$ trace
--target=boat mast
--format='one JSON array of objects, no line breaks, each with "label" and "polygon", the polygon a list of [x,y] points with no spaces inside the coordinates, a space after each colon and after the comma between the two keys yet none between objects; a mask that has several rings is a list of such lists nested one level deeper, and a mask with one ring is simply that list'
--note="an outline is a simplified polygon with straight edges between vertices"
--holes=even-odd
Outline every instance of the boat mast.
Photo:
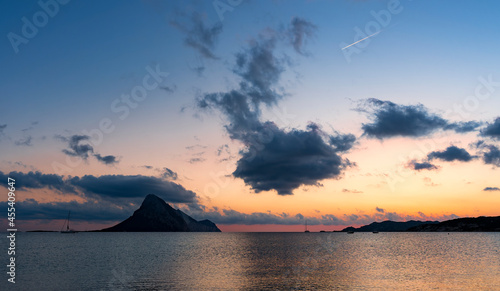
[{"label": "boat mast", "polygon": [[67,223],[67,229],[69,232],[70,227],[69,226],[70,212],[69,210],[68,214]]}]

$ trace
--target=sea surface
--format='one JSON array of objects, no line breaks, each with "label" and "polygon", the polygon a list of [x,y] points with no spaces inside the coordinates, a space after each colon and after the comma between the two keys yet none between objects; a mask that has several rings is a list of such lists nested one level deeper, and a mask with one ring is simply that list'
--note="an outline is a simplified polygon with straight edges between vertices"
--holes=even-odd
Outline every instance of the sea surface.
[{"label": "sea surface", "polygon": [[72,234],[50,233],[17,233],[16,284],[7,283],[6,266],[8,262],[6,233],[2,233],[1,245],[4,270],[0,290],[267,290],[277,290],[426,290],[433,289],[456,290],[500,290],[500,233],[337,233],[80,233]]}]

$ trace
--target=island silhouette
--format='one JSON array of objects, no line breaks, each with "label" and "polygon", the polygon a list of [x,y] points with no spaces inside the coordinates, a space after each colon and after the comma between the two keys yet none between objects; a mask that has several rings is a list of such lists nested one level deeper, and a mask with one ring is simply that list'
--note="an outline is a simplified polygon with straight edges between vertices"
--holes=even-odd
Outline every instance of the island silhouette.
[{"label": "island silhouette", "polygon": [[368,225],[362,226],[358,228],[351,227],[347,227],[342,230],[342,232],[391,232],[496,232],[500,231],[500,216],[494,217],[486,217],[483,216],[475,218],[459,218],[440,222],[436,221],[415,221],[413,220],[405,222],[396,222],[388,220],[381,222],[374,222]]},{"label": "island silhouette", "polygon": [[214,223],[209,220],[205,220],[197,221],[185,213],[178,209],[173,208],[161,198],[153,194],[149,194],[145,198],[140,207],[130,217],[114,226],[100,230],[103,232],[221,232],[219,228]]}]

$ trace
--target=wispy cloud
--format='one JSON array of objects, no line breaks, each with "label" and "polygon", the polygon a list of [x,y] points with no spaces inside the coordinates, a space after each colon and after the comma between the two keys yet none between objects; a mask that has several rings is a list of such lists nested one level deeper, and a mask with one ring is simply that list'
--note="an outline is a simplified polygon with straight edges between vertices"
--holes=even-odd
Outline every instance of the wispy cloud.
[{"label": "wispy cloud", "polygon": [[32,140],[32,136],[29,135],[15,141],[15,145],[20,146],[33,146]]},{"label": "wispy cloud", "polygon": [[484,191],[500,191],[500,188],[496,187],[487,187],[482,190]]},{"label": "wispy cloud", "polygon": [[117,157],[112,155],[108,155],[104,156],[94,151],[94,147],[90,143],[90,136],[84,135],[74,135],[67,137],[59,135],[56,135],[55,138],[68,143],[68,149],[63,149],[62,152],[69,156],[78,157],[84,160],[86,160],[91,156],[95,157],[98,161],[103,163],[107,165],[111,165],[115,164],[119,162]]},{"label": "wispy cloud", "polygon": [[184,42],[187,46],[192,48],[200,54],[203,58],[210,59],[218,59],[218,58],[213,51],[218,37],[222,31],[222,24],[219,22],[209,26],[204,23],[202,15],[194,13],[185,22],[189,23],[182,23],[177,20],[173,20],[169,23],[185,35]]}]

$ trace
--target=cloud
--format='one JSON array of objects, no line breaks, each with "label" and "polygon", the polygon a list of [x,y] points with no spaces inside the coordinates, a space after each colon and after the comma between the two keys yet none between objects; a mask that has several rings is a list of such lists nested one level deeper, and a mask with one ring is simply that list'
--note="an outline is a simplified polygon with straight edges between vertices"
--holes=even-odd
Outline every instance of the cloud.
[{"label": "cloud", "polygon": [[434,151],[428,154],[427,156],[429,160],[435,159],[439,159],[445,161],[451,162],[452,161],[458,161],[467,162],[471,161],[474,157],[469,154],[465,149],[454,146],[449,146],[443,151]]},{"label": "cloud", "polygon": [[176,85],[173,85],[169,86],[160,86],[160,90],[161,89],[165,91],[170,94],[174,93],[177,89],[177,86]]},{"label": "cloud", "polygon": [[371,98],[366,100],[364,105],[366,109],[358,107],[358,111],[368,112],[371,119],[374,120],[370,123],[361,125],[365,135],[381,139],[398,136],[409,137],[417,137],[427,135],[447,125],[447,121],[440,117],[431,113],[422,105],[399,105],[389,101],[383,101],[375,98]]},{"label": "cloud", "polygon": [[420,162],[415,161],[417,160],[412,160],[408,163],[408,167],[414,170],[420,171],[421,170],[437,170],[438,168],[438,167],[431,163],[426,161]]},{"label": "cloud", "polygon": [[465,149],[454,146],[448,146],[445,150],[441,151],[434,151],[428,154],[426,159],[422,160],[423,161],[412,160],[408,163],[407,167],[417,171],[424,170],[437,170],[438,168],[437,166],[431,163],[431,161],[437,159],[450,162],[455,161],[469,162],[470,161],[477,157],[469,154]]},{"label": "cloud", "polygon": [[194,158],[192,158],[187,161],[192,164],[203,162],[207,159],[199,157],[198,157]]},{"label": "cloud", "polygon": [[79,157],[85,160],[89,157],[89,154],[92,154],[94,150],[92,146],[88,144],[79,144],[82,142],[90,141],[90,137],[86,135],[74,135],[69,137],[57,136],[55,138],[57,138],[63,141],[68,142],[69,149],[63,149],[62,152],[70,156]]},{"label": "cloud", "polygon": [[202,149],[206,149],[208,147],[200,144],[194,144],[196,145],[186,146],[185,149],[190,150],[196,150],[198,148]]},{"label": "cloud", "polygon": [[34,126],[38,125],[40,123],[37,121],[33,121],[35,122],[31,122],[29,127],[25,128],[20,131],[24,132],[27,132],[34,129]]},{"label": "cloud", "polygon": [[61,193],[70,193],[75,194],[77,193],[75,187],[72,185],[67,183],[67,181],[63,180],[63,176],[58,175],[54,174],[44,174],[38,171],[25,173],[21,172],[13,171],[7,174],[0,171],[0,186],[8,187],[7,183],[8,177],[12,178],[16,180],[16,189],[21,190],[46,188],[59,191]]},{"label": "cloud", "polygon": [[[350,162],[339,155],[336,147],[329,144],[322,138],[323,132],[316,128],[310,127],[306,130],[296,130],[286,131],[279,129],[273,122],[267,122],[262,125],[264,127],[260,132],[266,133],[268,140],[262,139],[263,143],[253,143],[249,142],[247,150],[243,152],[241,159],[237,163],[237,167],[233,174],[236,178],[242,178],[255,192],[275,190],[281,195],[291,195],[293,190],[303,185],[317,185],[320,180],[332,178],[339,178],[345,168],[351,166]],[[342,146],[343,151],[348,149]]]},{"label": "cloud", "polygon": [[480,150],[480,154],[482,154],[483,161],[485,164],[489,164],[493,165],[497,167],[500,167],[500,149],[495,145],[490,144],[486,144],[484,141],[480,140],[472,144],[472,146]]},{"label": "cloud", "polygon": [[314,37],[317,28],[315,25],[308,21],[298,17],[294,17],[291,22],[287,32],[288,38],[290,43],[298,54],[304,54],[304,48],[308,40]]},{"label": "cloud", "polygon": [[[36,220],[41,219],[43,220],[66,219],[69,210],[71,213],[71,217],[72,221],[98,222],[105,223],[109,223],[123,220],[130,216],[139,206],[139,204],[133,204],[128,201],[125,203],[112,203],[108,201],[91,201],[80,203],[75,201],[67,202],[57,202],[41,203],[33,199],[28,199],[16,205],[16,210],[23,214],[15,219],[22,220]],[[7,208],[7,202],[0,202],[0,207]]]},{"label": "cloud", "polygon": [[430,187],[438,186],[441,184],[437,184],[432,181],[431,178],[427,177],[424,177],[423,180],[426,186],[432,186]]},{"label": "cloud", "polygon": [[[377,207],[375,214],[346,214],[340,215],[326,214],[315,217],[306,217],[299,213],[295,214],[264,212],[256,212],[248,214],[230,209],[224,209],[220,210],[216,207],[209,210],[202,206],[200,207],[190,207],[184,211],[196,219],[208,219],[217,224],[229,225],[233,224],[250,225],[266,225],[270,224],[283,225],[302,225],[307,218],[308,225],[341,225],[368,224],[374,221],[383,221],[388,219],[397,221],[420,220],[444,220],[458,218],[455,214],[435,216],[428,216],[420,212],[416,215],[405,215],[387,211]],[[22,220],[41,220],[66,219],[68,211],[71,211],[73,221],[110,222],[120,221],[130,216],[139,206],[144,197],[109,200],[95,199],[87,197],[88,201],[84,202],[57,202],[41,203],[33,199],[27,199],[15,207],[24,214],[18,218]],[[7,201],[0,202],[0,207],[7,208]]]},{"label": "cloud", "polygon": [[32,140],[32,136],[30,136],[28,135],[16,141],[15,140],[15,145],[18,146],[31,146],[33,145]]},{"label": "cloud", "polygon": [[229,146],[226,144],[223,145],[218,147],[217,152],[216,151],[217,156],[221,156],[224,153],[230,154]]},{"label": "cloud", "polygon": [[[330,135],[324,132],[315,124],[309,124],[305,130],[295,129],[286,130],[280,128],[273,122],[260,120],[262,106],[274,106],[284,97],[284,93],[277,89],[280,77],[287,64],[287,58],[277,57],[276,47],[281,35],[269,32],[266,36],[252,41],[248,49],[236,55],[236,62],[233,72],[241,78],[238,88],[224,92],[204,94],[197,99],[197,107],[206,110],[214,109],[220,111],[227,119],[226,129],[231,139],[240,141],[245,147],[233,173],[234,177],[240,178],[256,192],[276,190],[279,195],[289,195],[295,189],[303,185],[319,185],[320,180],[332,178],[340,178],[343,170],[353,164],[338,154],[349,150],[355,142],[354,135],[344,135],[337,133]],[[302,50],[305,36],[309,36],[310,24],[297,19],[292,27],[296,49]]]},{"label": "cloud", "polygon": [[230,209],[211,209],[207,211],[199,212],[191,212],[187,211],[194,219],[208,219],[217,224],[226,225],[232,225],[236,224],[245,225],[267,225],[271,224],[280,225],[303,225],[306,219],[309,226],[310,225],[359,225],[368,224],[377,221],[391,220],[396,221],[422,220],[426,221],[430,220],[434,221],[439,220],[439,221],[459,218],[455,214],[445,215],[432,215],[428,216],[421,212],[416,215],[406,215],[388,211],[377,207],[375,213],[371,214],[346,214],[340,215],[326,214],[315,217],[307,217],[301,214],[278,213],[266,212],[256,212],[248,214]]},{"label": "cloud", "polygon": [[481,134],[482,136],[494,138],[500,140],[500,117],[497,117],[493,123],[488,123],[486,127],[482,130],[481,129]]},{"label": "cloud", "polygon": [[396,104],[390,101],[385,101],[373,98],[362,101],[355,110],[359,112],[367,113],[373,122],[361,125],[365,135],[380,139],[395,137],[399,136],[404,137],[419,137],[429,135],[438,130],[453,130],[458,133],[465,133],[477,130],[483,123],[478,121],[456,122],[453,123],[448,121],[436,114],[430,113],[428,109],[421,104],[415,105],[404,105]]},{"label": "cloud", "polygon": [[161,175],[162,179],[173,180],[171,181],[179,179],[178,178],[178,174],[170,169],[165,167],[164,169],[163,167],[163,171]]},{"label": "cloud", "polygon": [[210,59],[218,59],[213,51],[218,37],[222,31],[222,25],[220,22],[216,23],[210,27],[205,25],[200,14],[193,13],[188,21],[191,22],[187,25],[181,23],[177,21],[170,21],[171,25],[175,27],[185,35],[184,41],[185,45],[192,48],[200,54],[203,58]]},{"label": "cloud", "polygon": [[69,137],[65,137],[57,134],[55,138],[68,143],[69,149],[63,149],[62,152],[69,156],[78,157],[84,160],[87,160],[89,156],[93,156],[99,161],[107,165],[111,165],[115,164],[119,162],[116,156],[110,155],[103,156],[93,150],[95,149],[89,144],[90,140],[90,136],[86,135],[73,135]]},{"label": "cloud", "polygon": [[94,157],[99,161],[107,165],[110,165],[118,163],[116,156],[109,155],[105,156],[101,156],[100,154],[94,154]]},{"label": "cloud", "polygon": [[336,133],[335,135],[331,135],[329,138],[329,144],[335,147],[335,150],[339,152],[344,152],[349,150],[353,147],[356,142],[356,137],[352,134],[344,134]]},{"label": "cloud", "polygon": [[491,145],[490,145],[487,147],[488,151],[484,152],[483,155],[483,160],[485,164],[490,164],[495,166],[500,167],[500,150],[497,146]]},{"label": "cloud", "polygon": [[45,188],[58,191],[63,194],[78,194],[86,198],[99,200],[103,199],[108,200],[116,198],[142,198],[149,194],[154,194],[162,198],[168,202],[197,204],[197,195],[192,191],[185,189],[182,185],[153,176],[133,175],[105,175],[99,176],[87,175],[80,177],[65,177],[60,175],[52,174],[44,174],[40,172],[30,172],[26,173],[18,172],[12,172],[5,174],[0,171],[0,185],[7,187],[7,178],[10,177],[16,179],[16,188],[25,190]]},{"label": "cloud", "polygon": [[350,190],[352,189],[344,189],[341,191],[346,193],[350,193],[359,194],[364,192],[362,191],[361,191],[354,189]]},{"label": "cloud", "polygon": [[4,131],[7,126],[7,124],[0,124],[0,137],[5,135],[4,132]]},{"label": "cloud", "polygon": [[278,82],[285,65],[284,60],[277,57],[274,51],[276,47],[276,38],[271,38],[266,40],[257,41],[252,44],[248,51],[236,54],[236,65],[234,72],[244,80],[240,85],[240,90],[251,103],[254,110],[261,103],[268,105],[273,105],[284,96],[276,92],[273,88]]},{"label": "cloud", "polygon": [[447,130],[453,130],[458,133],[465,133],[475,131],[481,126],[483,125],[483,122],[473,121],[469,121],[465,122],[461,122],[451,123],[445,126],[444,129]]},{"label": "cloud", "polygon": [[484,191],[500,191],[500,188],[496,187],[487,187],[482,190]]},{"label": "cloud", "polygon": [[[423,220],[441,221],[458,218],[455,214],[446,215],[434,215],[428,216],[421,212],[416,215],[406,215],[388,211],[382,212],[378,211],[373,214],[344,214],[340,215],[326,214],[315,217],[307,217],[299,213],[294,215],[287,213],[257,212],[248,214],[230,209],[226,209],[220,210],[216,208],[208,210],[201,208],[191,209],[183,209],[186,213],[196,219],[208,219],[217,224],[224,225],[232,225],[236,224],[245,225],[267,225],[271,224],[280,225],[302,225],[307,218],[308,225],[360,225],[367,224],[377,221],[391,220],[396,221]],[[17,219],[22,220],[36,220],[41,219],[43,220],[66,219],[68,211],[71,211],[72,221],[79,221],[109,223],[123,220],[130,216],[139,206],[144,196],[132,203],[130,203],[130,200],[114,202],[92,200],[81,203],[75,201],[65,202],[57,202],[41,203],[33,199],[28,199],[16,206],[17,210],[24,214]],[[7,208],[7,202],[0,202],[0,208]]]},{"label": "cloud", "polygon": [[182,203],[190,203],[195,202],[196,194],[193,192],[176,183],[152,176],[132,175],[127,176],[123,175],[103,175],[98,177],[91,175],[86,175],[82,177],[74,177],[67,180],[71,185],[79,187],[86,195],[95,194],[104,198],[123,198],[144,197],[149,194],[154,194],[169,202]]}]

